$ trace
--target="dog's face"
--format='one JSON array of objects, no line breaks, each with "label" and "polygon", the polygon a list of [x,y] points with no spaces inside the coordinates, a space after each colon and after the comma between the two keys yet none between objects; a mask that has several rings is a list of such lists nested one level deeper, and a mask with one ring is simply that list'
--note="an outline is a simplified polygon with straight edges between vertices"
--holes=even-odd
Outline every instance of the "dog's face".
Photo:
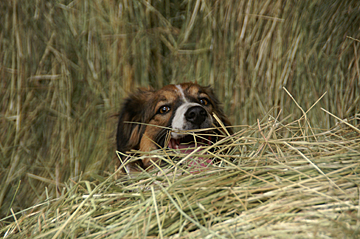
[{"label": "dog's face", "polygon": [[[209,131],[217,131],[214,127],[218,127],[219,123],[214,119],[213,114],[216,114],[225,126],[231,126],[228,120],[225,116],[216,97],[210,87],[203,87],[195,83],[184,83],[177,85],[168,85],[159,90],[147,89],[140,89],[126,99],[120,113],[117,134],[117,150],[124,153],[133,149],[145,152],[164,147],[179,149],[195,147],[193,136],[189,135],[189,132],[195,132],[204,129],[209,129]],[[198,141],[199,144],[210,144],[217,140],[217,137],[207,139],[202,137]],[[145,159],[138,164],[145,169],[150,165],[149,160]],[[232,129],[227,129],[230,133]]]}]

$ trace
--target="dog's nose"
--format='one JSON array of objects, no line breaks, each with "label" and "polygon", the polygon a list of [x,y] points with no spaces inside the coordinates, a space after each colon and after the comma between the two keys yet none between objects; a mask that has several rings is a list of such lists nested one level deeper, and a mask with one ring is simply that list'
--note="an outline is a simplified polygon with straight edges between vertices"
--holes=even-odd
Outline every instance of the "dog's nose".
[{"label": "dog's nose", "polygon": [[207,117],[207,113],[205,109],[200,106],[194,106],[190,108],[189,108],[185,114],[185,116],[186,120],[194,124],[199,126],[204,122]]}]

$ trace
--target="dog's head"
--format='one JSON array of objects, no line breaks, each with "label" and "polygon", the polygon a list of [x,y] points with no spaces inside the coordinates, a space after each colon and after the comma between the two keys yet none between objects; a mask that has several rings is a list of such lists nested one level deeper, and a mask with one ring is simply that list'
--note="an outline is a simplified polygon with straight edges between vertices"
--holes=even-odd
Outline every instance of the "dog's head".
[{"label": "dog's head", "polygon": [[[203,87],[195,83],[183,83],[178,85],[168,85],[159,90],[147,89],[140,89],[126,99],[121,110],[118,124],[117,137],[117,150],[124,153],[133,149],[145,152],[164,147],[180,149],[195,147],[194,138],[189,132],[195,132],[204,129],[209,129],[209,131],[217,131],[220,126],[213,116],[214,113],[226,127],[231,125],[223,112],[218,101],[210,87]],[[210,136],[206,138],[202,137],[195,141],[200,144],[204,144],[209,145],[219,138]],[[150,165],[149,160],[145,159],[137,164],[145,169]],[[228,132],[233,133],[229,127]]]}]

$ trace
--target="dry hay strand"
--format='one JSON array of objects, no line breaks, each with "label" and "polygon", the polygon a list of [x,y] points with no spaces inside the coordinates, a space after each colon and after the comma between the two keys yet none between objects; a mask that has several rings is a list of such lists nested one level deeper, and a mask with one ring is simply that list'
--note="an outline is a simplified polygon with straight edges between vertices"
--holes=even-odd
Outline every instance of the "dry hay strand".
[{"label": "dry hay strand", "polygon": [[[62,238],[66,237],[87,238],[151,238],[155,237],[190,238],[290,238],[357,238],[359,233],[360,213],[359,197],[360,149],[359,126],[354,124],[358,119],[354,121],[342,121],[333,129],[326,131],[310,128],[303,119],[287,124],[268,118],[252,126],[248,126],[223,140],[222,144],[214,144],[215,151],[196,151],[190,155],[180,155],[181,160],[186,158],[190,161],[199,157],[211,157],[219,161],[200,170],[190,168],[185,164],[171,163],[171,151],[163,151],[151,152],[152,156],[168,160],[168,166],[159,170],[158,168],[130,177],[116,173],[106,178],[98,178],[92,181],[80,181],[72,186],[66,185],[63,196],[54,199],[50,198],[43,203],[1,220],[5,226],[0,231],[4,238]],[[149,157],[149,154],[141,154],[137,157]]]}]

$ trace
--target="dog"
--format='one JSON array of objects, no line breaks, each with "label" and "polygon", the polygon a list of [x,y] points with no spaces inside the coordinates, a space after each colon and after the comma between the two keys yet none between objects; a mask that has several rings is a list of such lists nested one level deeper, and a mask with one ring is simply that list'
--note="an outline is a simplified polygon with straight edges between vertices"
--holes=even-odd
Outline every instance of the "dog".
[{"label": "dog", "polygon": [[[210,86],[205,87],[198,84],[189,82],[175,85],[168,85],[158,90],[140,88],[134,93],[124,100],[119,116],[116,139],[117,143],[117,149],[123,155],[132,150],[137,150],[143,152],[147,152],[161,148],[180,149],[195,148],[194,137],[188,133],[196,134],[199,131],[204,130],[209,131],[218,135],[226,135],[222,132],[226,128],[227,134],[232,134],[231,124],[225,115],[219,101],[214,94]],[[126,168],[128,172],[139,171],[149,168],[152,164],[149,157],[135,162],[127,163]],[[206,138],[202,137],[196,140],[200,145],[210,145],[219,140],[218,136],[213,137],[209,136]],[[214,113],[221,122],[220,124],[214,116]]]}]

